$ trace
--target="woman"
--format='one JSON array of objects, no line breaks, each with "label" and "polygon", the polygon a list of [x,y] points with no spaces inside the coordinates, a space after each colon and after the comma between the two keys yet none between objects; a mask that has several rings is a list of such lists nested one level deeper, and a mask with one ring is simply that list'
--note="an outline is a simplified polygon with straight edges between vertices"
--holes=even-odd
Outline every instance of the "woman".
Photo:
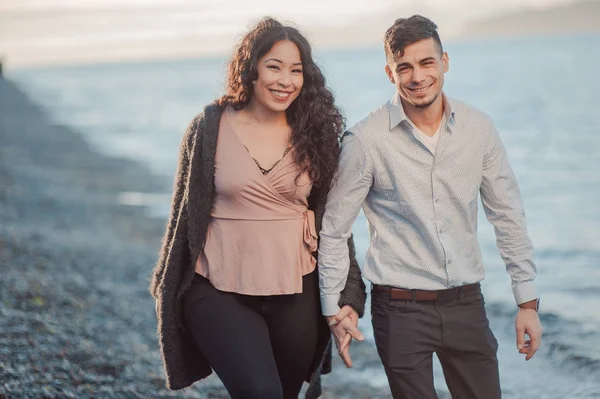
[{"label": "woman", "polygon": [[[330,371],[330,332],[320,311],[316,263],[317,238],[327,193],[339,156],[338,138],[343,128],[343,119],[319,69],[312,58],[310,45],[299,32],[272,19],[263,19],[243,38],[229,65],[226,94],[193,120],[182,141],[170,217],[150,289],[157,302],[158,330],[169,389],[182,389],[209,375],[212,367],[222,381],[232,398],[296,398],[304,380],[311,382],[306,397],[320,396],[320,373]],[[350,239],[351,272],[340,305],[350,305],[362,316],[365,297],[364,288]]]}]

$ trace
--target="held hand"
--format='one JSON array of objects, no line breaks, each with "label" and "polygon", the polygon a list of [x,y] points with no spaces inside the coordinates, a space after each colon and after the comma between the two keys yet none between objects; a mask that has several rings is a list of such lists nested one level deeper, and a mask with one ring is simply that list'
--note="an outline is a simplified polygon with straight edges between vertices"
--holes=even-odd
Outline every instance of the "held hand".
[{"label": "held hand", "polygon": [[[517,346],[519,353],[526,354],[525,360],[530,360],[538,350],[541,344],[542,329],[538,314],[534,309],[519,309],[516,319],[515,326],[516,326]],[[525,340],[525,335],[528,335],[529,340]]]},{"label": "held hand", "polygon": [[326,318],[334,337],[334,340],[338,351],[347,368],[352,367],[352,362],[349,353],[350,344],[352,339],[353,338],[359,341],[363,341],[364,337],[357,327],[359,317],[356,311],[352,307],[345,305],[336,316],[327,316]]}]

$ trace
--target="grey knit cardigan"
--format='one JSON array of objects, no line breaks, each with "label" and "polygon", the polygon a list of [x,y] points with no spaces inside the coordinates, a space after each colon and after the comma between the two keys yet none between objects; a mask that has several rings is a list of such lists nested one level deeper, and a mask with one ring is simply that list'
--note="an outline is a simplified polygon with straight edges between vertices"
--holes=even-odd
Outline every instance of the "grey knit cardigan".
[{"label": "grey knit cardigan", "polygon": [[[166,375],[166,386],[173,390],[183,389],[211,374],[211,369],[207,361],[199,351],[186,331],[182,319],[182,297],[191,284],[195,271],[194,261],[203,249],[214,196],[214,165],[219,126],[224,107],[214,103],[193,119],[186,131],[181,143],[170,214],[163,238],[158,260],[151,279],[150,291],[156,302],[159,342]],[[305,398],[317,398],[321,393],[320,375],[331,371],[331,335],[325,319],[321,318],[318,349],[310,374],[306,379],[310,383]],[[366,295],[364,283],[356,260],[353,239],[349,238],[350,271],[339,305],[351,305],[362,317]],[[316,232],[320,230],[327,194],[326,190],[318,191],[315,187],[309,197],[309,206],[316,214]]]}]

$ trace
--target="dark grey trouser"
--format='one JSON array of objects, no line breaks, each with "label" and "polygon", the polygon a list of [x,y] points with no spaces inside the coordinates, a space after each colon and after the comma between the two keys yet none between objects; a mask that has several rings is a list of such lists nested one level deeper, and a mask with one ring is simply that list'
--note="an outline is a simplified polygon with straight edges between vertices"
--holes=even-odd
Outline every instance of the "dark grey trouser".
[{"label": "dark grey trouser", "polygon": [[496,399],[501,397],[497,356],[497,342],[490,328],[484,306],[484,300],[478,284],[476,288],[451,298],[428,301],[392,300],[388,294],[372,290],[372,321],[377,349],[385,369],[393,397],[397,399],[437,399],[433,379],[432,354],[436,353],[441,363],[448,387],[454,399]]},{"label": "dark grey trouser", "polygon": [[196,274],[191,287],[184,297],[184,315],[188,330],[193,337],[198,347],[225,386],[232,399],[296,399],[310,370],[317,348],[320,313],[317,271],[303,276],[303,292],[298,294],[263,296],[252,296],[216,290],[208,279]]}]

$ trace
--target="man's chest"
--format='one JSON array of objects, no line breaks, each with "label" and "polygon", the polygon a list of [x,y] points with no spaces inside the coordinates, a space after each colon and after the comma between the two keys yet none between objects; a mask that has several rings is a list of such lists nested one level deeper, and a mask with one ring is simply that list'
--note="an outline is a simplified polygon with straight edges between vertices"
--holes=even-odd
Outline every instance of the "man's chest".
[{"label": "man's chest", "polygon": [[435,154],[431,153],[425,145],[408,132],[393,132],[375,145],[372,153],[373,163],[373,182],[372,191],[374,195],[393,200],[406,202],[435,200],[436,197],[448,197],[468,199],[476,197],[482,181],[485,152],[485,146],[482,140],[472,139],[445,131],[440,135]]}]

